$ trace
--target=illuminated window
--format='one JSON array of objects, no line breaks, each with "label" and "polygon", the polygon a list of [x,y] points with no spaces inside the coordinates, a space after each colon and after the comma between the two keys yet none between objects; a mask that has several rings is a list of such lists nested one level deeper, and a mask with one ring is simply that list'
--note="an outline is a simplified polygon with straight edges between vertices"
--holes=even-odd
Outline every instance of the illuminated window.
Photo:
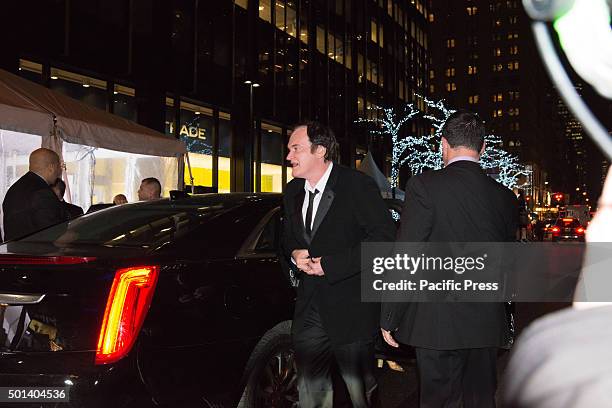
[{"label": "illuminated window", "polygon": [[494,50],[494,56],[498,57],[501,56],[501,49],[498,47],[497,46]]},{"label": "illuminated window", "polygon": [[467,7],[466,9],[469,16],[473,16],[476,15],[477,11],[477,7],[475,6],[470,6],[472,7]]},{"label": "illuminated window", "polygon": [[501,64],[493,64],[493,71],[496,72],[501,72],[503,69],[503,65]]},{"label": "illuminated window", "polygon": [[455,75],[455,68],[447,68],[445,73],[446,75],[446,77],[454,77]]},{"label": "illuminated window", "polygon": [[271,23],[272,22],[271,13],[272,8],[270,0],[260,0],[259,3],[259,17],[264,20]]},{"label": "illuminated window", "polygon": [[516,45],[514,45],[510,47],[509,51],[510,55],[518,55],[518,46]]},{"label": "illuminated window", "polygon": [[502,102],[503,100],[503,94],[501,93],[497,93],[499,94],[493,94],[492,96],[493,102]]},{"label": "illuminated window", "polygon": [[434,71],[435,70],[430,70],[429,73],[429,77],[430,79],[434,79],[435,76]]},{"label": "illuminated window", "polygon": [[477,67],[475,66],[469,65],[467,71],[468,75],[473,75],[477,74]]},{"label": "illuminated window", "polygon": [[477,104],[479,101],[479,95],[472,95],[468,97],[468,103],[471,104]]},{"label": "illuminated window", "polygon": [[453,38],[449,39],[447,39],[446,44],[447,48],[454,48],[455,46],[455,39]]},{"label": "illuminated window", "polygon": [[248,7],[248,0],[235,0],[235,4],[238,6],[244,8],[242,9],[247,9]]},{"label": "illuminated window", "polygon": [[378,26],[375,20],[371,20],[371,41],[375,43],[378,43]]},{"label": "illuminated window", "polygon": [[435,14],[431,13],[429,15],[429,22],[432,23],[434,22],[434,15]]},{"label": "illuminated window", "polygon": [[457,90],[456,85],[453,81],[452,83],[446,83],[446,89],[448,92],[452,92]]},{"label": "illuminated window", "polygon": [[503,115],[503,111],[500,109],[498,109],[493,111],[493,117],[496,118],[501,118]]}]

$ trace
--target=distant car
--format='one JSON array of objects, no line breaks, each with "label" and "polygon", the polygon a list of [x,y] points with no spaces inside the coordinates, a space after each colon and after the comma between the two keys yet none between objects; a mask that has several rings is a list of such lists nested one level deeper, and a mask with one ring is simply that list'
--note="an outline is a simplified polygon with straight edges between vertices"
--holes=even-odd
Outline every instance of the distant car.
[{"label": "distant car", "polygon": [[562,241],[585,241],[585,227],[581,225],[581,224],[577,218],[569,217],[565,217],[563,218],[558,218],[554,224],[549,229],[551,235],[551,239],[553,242]]}]

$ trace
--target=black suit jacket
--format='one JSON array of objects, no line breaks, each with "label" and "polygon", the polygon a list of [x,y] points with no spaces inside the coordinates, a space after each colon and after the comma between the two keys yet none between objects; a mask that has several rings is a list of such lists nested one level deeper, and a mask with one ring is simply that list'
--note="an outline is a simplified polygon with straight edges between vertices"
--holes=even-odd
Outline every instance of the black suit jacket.
[{"label": "black suit jacket", "polygon": [[68,214],[50,186],[39,176],[32,172],[28,172],[12,185],[8,190],[3,202],[3,209],[5,240],[16,239],[58,223],[68,220]]},{"label": "black suit jacket", "polygon": [[68,214],[70,219],[73,219],[80,216],[84,214],[84,212],[82,208],[76,205],[63,201],[62,202],[62,206],[63,204],[64,208]]},{"label": "black suit jacket", "polygon": [[378,329],[379,303],[361,303],[361,264],[360,254],[362,242],[389,242],[394,239],[395,228],[389,212],[374,181],[367,175],[334,163],[314,219],[311,240],[306,238],[302,213],[302,206],[305,198],[304,179],[294,179],[287,186],[284,199],[283,236],[283,253],[288,260],[294,249],[307,249],[312,257],[322,257],[323,277],[311,276],[297,271],[300,282],[297,288],[297,296],[293,327],[295,331],[302,325],[305,312],[311,307],[317,307],[327,334],[333,344],[345,344],[361,340],[371,340]]},{"label": "black suit jacket", "polygon": [[[403,242],[514,242],[518,221],[517,201],[512,191],[485,174],[478,163],[467,161],[457,161],[440,170],[427,172],[413,177],[408,181],[398,241]],[[508,339],[508,327],[504,304],[495,303],[383,303],[380,326],[388,330],[399,329],[395,334],[396,339],[405,344],[437,350],[504,346]]]}]

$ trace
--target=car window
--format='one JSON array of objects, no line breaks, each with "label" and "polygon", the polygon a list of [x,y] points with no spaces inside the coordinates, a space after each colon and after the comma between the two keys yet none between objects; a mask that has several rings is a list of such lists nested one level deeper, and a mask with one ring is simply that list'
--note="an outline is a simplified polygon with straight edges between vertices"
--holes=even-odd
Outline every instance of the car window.
[{"label": "car window", "polygon": [[268,253],[275,252],[278,246],[278,235],[280,219],[280,211],[276,211],[271,217],[264,227],[254,248],[254,252],[259,254],[264,253]]}]

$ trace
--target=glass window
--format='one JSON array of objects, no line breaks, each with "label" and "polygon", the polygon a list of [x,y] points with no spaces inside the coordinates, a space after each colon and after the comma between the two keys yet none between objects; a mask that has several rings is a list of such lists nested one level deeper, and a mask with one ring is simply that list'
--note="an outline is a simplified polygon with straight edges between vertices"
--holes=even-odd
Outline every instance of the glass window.
[{"label": "glass window", "polygon": [[255,246],[254,251],[256,253],[275,253],[277,248],[278,235],[280,219],[280,215],[279,211],[275,211],[271,218],[266,224],[259,237]]},{"label": "glass window", "polygon": [[325,31],[323,27],[321,26],[317,26],[317,36],[316,40],[317,46],[317,50],[322,53],[325,54]]},{"label": "glass window", "polygon": [[261,192],[282,192],[282,166],[284,158],[283,155],[283,141],[282,130],[278,127],[264,123],[262,123],[261,128]]},{"label": "glass window", "polygon": [[114,85],[113,98],[113,110],[114,114],[133,121],[137,121],[137,110],[135,98],[135,90],[132,88],[119,85]]},{"label": "glass window", "polygon": [[264,20],[271,23],[272,22],[271,11],[271,4],[270,0],[259,0],[259,17]]},{"label": "glass window", "polygon": [[301,7],[302,9],[300,15],[300,39],[303,43],[307,44],[308,42],[308,17],[307,19],[308,10],[304,1],[301,2]]},{"label": "glass window", "polygon": [[284,0],[276,0],[275,3],[275,13],[276,27],[282,31],[285,31],[286,27],[285,11],[285,7]]},{"label": "glass window", "polygon": [[245,9],[248,9],[248,0],[235,0],[235,3],[236,5]]},{"label": "glass window", "polygon": [[230,173],[232,133],[231,124],[231,117],[229,113],[219,112],[219,133],[218,170],[218,191],[224,193],[230,192]]},{"label": "glass window", "polygon": [[297,34],[297,15],[295,5],[292,1],[287,1],[286,6],[286,19],[287,33],[292,37],[296,38]]},{"label": "glass window", "polygon": [[51,68],[51,75],[50,88],[102,110],[106,110],[107,93],[106,89],[107,85],[105,81],[66,71],[55,68]]},{"label": "glass window", "polygon": [[[205,186],[212,186],[213,153],[212,148],[213,114],[211,109],[183,101],[181,102],[179,129],[179,136],[186,144],[189,154],[191,169],[191,173],[194,185]],[[191,184],[190,175],[187,169],[185,172],[185,184]]]},{"label": "glass window", "polygon": [[20,59],[19,62],[19,75],[22,77],[37,83],[42,84],[43,80],[42,75],[42,64],[36,63],[28,60]]}]

